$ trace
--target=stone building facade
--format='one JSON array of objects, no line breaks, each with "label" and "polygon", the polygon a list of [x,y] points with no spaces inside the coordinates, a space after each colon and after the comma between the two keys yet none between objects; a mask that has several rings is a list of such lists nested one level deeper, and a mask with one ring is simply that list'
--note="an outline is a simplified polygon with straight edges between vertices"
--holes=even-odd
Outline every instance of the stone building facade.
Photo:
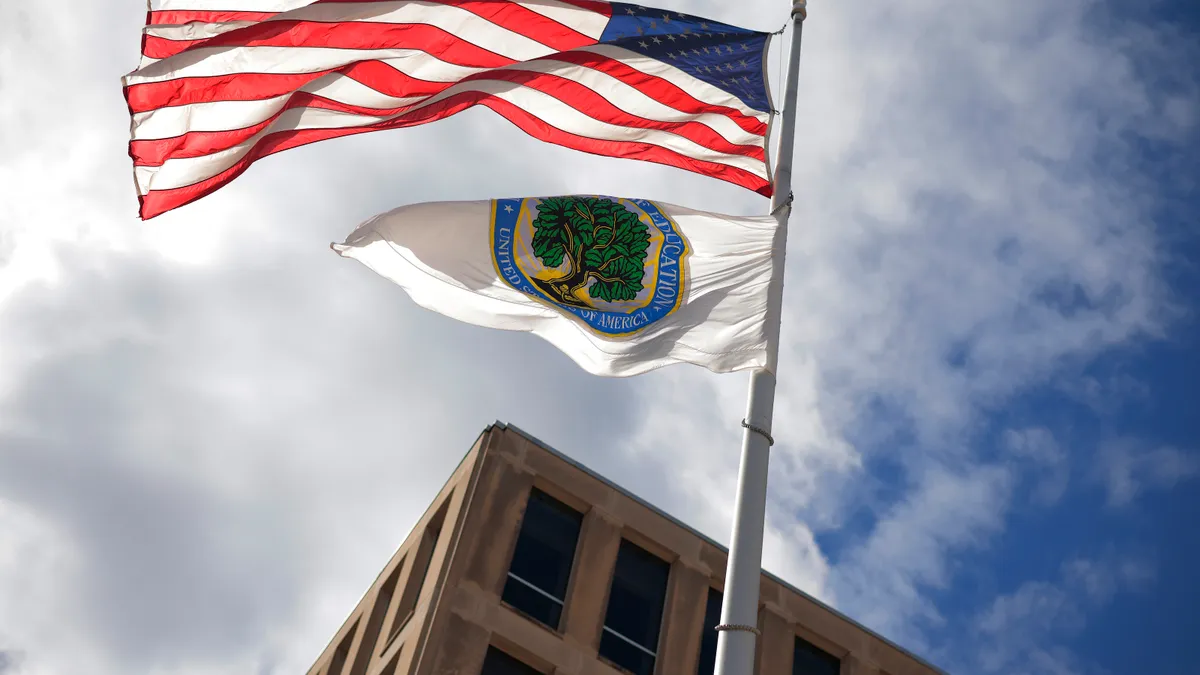
[{"label": "stone building facade", "polygon": [[[512,427],[497,423],[485,430],[307,675],[693,675],[712,672],[726,551],[712,541]],[[939,671],[807,595],[766,573],[762,575],[756,672],[760,675],[936,675]]]}]

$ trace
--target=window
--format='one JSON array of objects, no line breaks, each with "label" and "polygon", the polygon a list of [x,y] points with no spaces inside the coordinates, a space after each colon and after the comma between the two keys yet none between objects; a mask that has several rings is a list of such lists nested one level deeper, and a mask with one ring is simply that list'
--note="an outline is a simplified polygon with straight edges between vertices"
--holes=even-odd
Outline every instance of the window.
[{"label": "window", "polygon": [[558,629],[583,515],[535,489],[529,498],[502,596],[503,601],[534,619],[554,629]]},{"label": "window", "polygon": [[370,660],[370,655],[378,640],[387,611],[391,604],[404,562],[402,559],[395,567],[382,586],[371,610],[357,654],[350,675],[363,675]]},{"label": "window", "polygon": [[399,661],[400,655],[401,654],[397,653],[384,669],[380,671],[379,675],[394,675]]},{"label": "window", "polygon": [[669,564],[626,540],[621,540],[610,591],[599,650],[599,654],[613,663],[637,675],[651,675],[654,670],[657,646],[669,572]]},{"label": "window", "polygon": [[480,675],[542,675],[540,672],[500,650],[489,646]]},{"label": "window", "polygon": [[792,675],[838,675],[840,670],[840,660],[801,638],[796,636],[795,642]]},{"label": "window", "polygon": [[358,627],[357,620],[340,642],[331,659],[328,675],[341,675],[344,666],[348,655],[350,646]]},{"label": "window", "polygon": [[720,624],[720,618],[722,606],[722,593],[710,587],[707,598],[707,603],[703,626],[697,672],[701,675],[711,675],[715,670],[718,633],[715,627]]},{"label": "window", "polygon": [[439,539],[448,504],[448,500],[431,520],[423,532],[416,552],[412,570],[406,583],[390,628],[387,644],[391,643],[403,628],[415,610],[418,598],[427,577],[433,554]]}]

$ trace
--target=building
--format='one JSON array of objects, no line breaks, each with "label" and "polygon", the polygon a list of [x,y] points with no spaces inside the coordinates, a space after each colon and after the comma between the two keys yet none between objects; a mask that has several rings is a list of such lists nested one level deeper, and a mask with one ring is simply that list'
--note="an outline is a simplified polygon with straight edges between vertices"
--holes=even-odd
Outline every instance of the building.
[{"label": "building", "polygon": [[[710,540],[510,426],[497,423],[486,429],[307,675],[687,675],[712,673],[727,551]],[[762,575],[756,672],[762,675],[933,675],[939,672],[893,644],[769,574]]]}]

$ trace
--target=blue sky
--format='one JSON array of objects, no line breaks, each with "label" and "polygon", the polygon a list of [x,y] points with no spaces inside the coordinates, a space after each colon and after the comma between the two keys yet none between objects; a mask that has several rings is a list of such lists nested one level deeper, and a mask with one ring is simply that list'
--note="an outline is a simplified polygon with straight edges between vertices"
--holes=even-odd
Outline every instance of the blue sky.
[{"label": "blue sky", "polygon": [[[1172,297],[1172,317],[1162,334],[1106,351],[1089,360],[1068,364],[1040,384],[996,407],[979,436],[983,444],[1001,444],[996,431],[1019,424],[1048,428],[1069,454],[1070,485],[1052,508],[1028,510],[1013,515],[995,545],[960,560],[962,581],[940,593],[939,605],[948,609],[947,639],[954,640],[979,600],[1038,578],[1062,585],[1060,561],[1076,556],[1127,556],[1146,565],[1146,578],[1083,605],[1082,614],[1059,627],[1061,645],[1101,673],[1190,673],[1195,632],[1200,629],[1195,606],[1200,584],[1195,571],[1200,549],[1195,523],[1200,519],[1200,491],[1194,481],[1200,424],[1196,401],[1200,370],[1200,319],[1195,298],[1200,287],[1200,239],[1196,227],[1200,198],[1194,178],[1200,174],[1199,149],[1194,138],[1190,144],[1148,143],[1137,148],[1146,173],[1142,177],[1159,200],[1152,219],[1168,249],[1162,279]],[[1123,441],[1135,454],[1161,447],[1178,448],[1192,458],[1176,489],[1155,489],[1136,474],[1154,471],[1148,465],[1134,470],[1134,491],[1117,504],[1095,471],[1104,472],[1106,458],[1088,450]],[[1145,5],[1109,4],[1104,19],[1145,25],[1165,22],[1194,41],[1200,33],[1200,8],[1188,2],[1161,2]],[[1194,51],[1153,65],[1167,69],[1161,76],[1163,90],[1175,88]],[[1063,391],[1085,381],[1097,385],[1097,397],[1084,399]],[[1170,487],[1175,478],[1163,478],[1162,487]]]},{"label": "blue sky", "polygon": [[[727,539],[747,378],[680,366],[625,380],[593,378],[534,337],[467,326],[417,308],[398,288],[327,250],[370,216],[409,202],[580,193],[638,196],[732,214],[762,214],[766,201],[737,187],[651,164],[587,156],[535,142],[484,109],[422,127],[314,144],[264,160],[216,194],[145,224],[138,220],[126,149],[129,123],[118,79],[136,64],[142,5],[102,2],[0,4],[0,130],[0,331],[0,674],[303,673],[482,428],[497,419],[515,424],[720,541]],[[1200,374],[1200,239],[1195,230],[1200,159],[1200,8],[1183,0],[1120,4],[1106,0],[912,0],[898,4],[813,1],[805,34],[788,267],[764,563],[768,569],[957,675],[1183,675],[1197,630],[1200,493],[1200,425],[1194,417]],[[784,0],[662,2],[662,7],[769,31],[787,18]],[[535,406],[522,396],[534,371],[563,395]]]}]

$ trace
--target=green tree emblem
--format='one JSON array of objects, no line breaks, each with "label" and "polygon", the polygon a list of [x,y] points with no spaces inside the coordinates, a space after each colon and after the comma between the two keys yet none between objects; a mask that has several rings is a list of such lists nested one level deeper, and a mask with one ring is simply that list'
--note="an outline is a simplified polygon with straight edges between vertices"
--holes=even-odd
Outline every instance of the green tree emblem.
[{"label": "green tree emblem", "polygon": [[542,200],[537,206],[538,214],[533,223],[534,233],[531,244],[535,256],[548,268],[558,268],[566,262],[565,269],[558,276],[548,279],[532,279],[533,283],[558,303],[584,308],[592,307],[580,294],[584,289],[591,298],[612,302],[633,300],[643,288],[644,265],[650,241],[649,230],[636,213],[615,201],[591,197],[554,197]]}]

